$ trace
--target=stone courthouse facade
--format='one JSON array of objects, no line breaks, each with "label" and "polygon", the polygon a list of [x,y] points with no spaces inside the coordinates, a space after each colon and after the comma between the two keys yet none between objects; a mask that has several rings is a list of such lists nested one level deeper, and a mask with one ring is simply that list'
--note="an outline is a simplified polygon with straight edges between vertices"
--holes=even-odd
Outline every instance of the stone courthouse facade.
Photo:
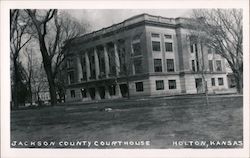
[{"label": "stone courthouse facade", "polygon": [[210,49],[193,39],[187,24],[190,19],[182,18],[167,18],[145,14],[141,14],[128,19],[120,23],[82,36],[71,40],[70,44],[66,48],[67,81],[68,83],[66,93],[66,101],[84,101],[126,97],[149,96],[204,93],[205,89],[204,83],[207,83],[207,89],[209,93],[226,90],[228,88],[225,64],[225,60],[217,54],[214,50]]}]

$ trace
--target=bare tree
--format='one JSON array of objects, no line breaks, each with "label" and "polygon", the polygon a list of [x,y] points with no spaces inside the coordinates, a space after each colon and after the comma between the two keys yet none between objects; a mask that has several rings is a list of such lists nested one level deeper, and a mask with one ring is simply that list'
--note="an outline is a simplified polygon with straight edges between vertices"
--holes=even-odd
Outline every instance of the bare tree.
[{"label": "bare tree", "polygon": [[10,53],[13,66],[12,72],[13,86],[12,92],[14,107],[17,108],[19,103],[18,99],[19,97],[17,96],[21,94],[18,93],[18,85],[21,84],[22,84],[21,70],[20,68],[21,64],[19,61],[19,57],[20,53],[23,48],[32,38],[32,33],[31,35],[28,29],[29,25],[29,19],[26,17],[24,15],[22,11],[15,9],[14,10],[10,10],[10,49],[11,53]]},{"label": "bare tree", "polygon": [[190,29],[190,33],[189,37],[190,41],[190,46],[194,47],[193,46],[194,44],[195,48],[193,48],[193,50],[195,53],[195,58],[197,70],[196,71],[200,73],[202,80],[202,92],[206,93],[205,94],[206,101],[206,105],[209,105],[208,92],[208,88],[207,84],[206,75],[208,71],[205,65],[205,61],[203,61],[208,59],[204,59],[205,57],[204,47],[208,46],[206,45],[207,37],[206,33],[198,29],[196,29],[197,25],[191,20],[189,24],[192,25],[192,29]]},{"label": "bare tree", "polygon": [[193,10],[193,16],[198,24],[198,29],[206,33],[207,37],[207,45],[215,50],[219,54],[226,59],[229,65],[233,72],[234,77],[236,81],[236,85],[238,93],[242,93],[243,85],[243,51],[242,47],[243,35],[243,21],[242,10],[238,9],[201,9],[199,10]]},{"label": "bare tree", "polygon": [[85,28],[75,21],[71,21],[69,17],[65,16],[66,14],[60,15],[57,9],[43,10],[32,10],[28,9],[26,11],[31,18],[32,22],[36,29],[36,33],[38,37],[39,45],[42,56],[43,61],[43,65],[46,73],[49,86],[50,95],[51,99],[51,105],[57,104],[56,86],[55,79],[58,72],[58,69],[62,63],[64,59],[64,52],[62,48],[70,41],[69,39],[76,37],[85,32]]}]

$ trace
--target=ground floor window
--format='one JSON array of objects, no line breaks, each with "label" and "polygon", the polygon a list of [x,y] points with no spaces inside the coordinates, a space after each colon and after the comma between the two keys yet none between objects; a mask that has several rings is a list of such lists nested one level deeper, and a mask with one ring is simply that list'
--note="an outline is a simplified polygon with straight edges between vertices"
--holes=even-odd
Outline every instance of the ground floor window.
[{"label": "ground floor window", "polygon": [[214,86],[215,86],[215,78],[211,78],[211,85]]},{"label": "ground floor window", "polygon": [[156,90],[164,90],[164,80],[157,80],[155,81],[156,83]]},{"label": "ground floor window", "polygon": [[143,82],[137,82],[135,83],[136,89],[136,91],[139,92],[143,91]]},{"label": "ground floor window", "polygon": [[70,92],[71,96],[71,98],[75,98],[75,90],[71,90]]},{"label": "ground floor window", "polygon": [[220,85],[224,85],[224,83],[223,78],[218,78],[218,84]]},{"label": "ground floor window", "polygon": [[170,89],[176,89],[176,80],[168,80],[169,88]]}]

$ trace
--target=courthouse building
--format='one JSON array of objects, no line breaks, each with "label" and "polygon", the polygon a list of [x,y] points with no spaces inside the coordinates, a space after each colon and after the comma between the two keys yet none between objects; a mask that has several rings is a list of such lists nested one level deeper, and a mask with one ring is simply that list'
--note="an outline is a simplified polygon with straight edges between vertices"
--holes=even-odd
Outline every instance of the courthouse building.
[{"label": "courthouse building", "polygon": [[72,39],[66,48],[67,75],[68,83],[66,93],[66,101],[81,101],[107,99],[124,97],[149,96],[187,94],[204,93],[206,88],[205,83],[207,83],[207,89],[209,93],[226,90],[228,88],[225,65],[225,61],[216,51],[206,47],[205,43],[201,44],[192,33],[189,23],[190,19],[182,18],[167,18],[145,14],[141,14],[128,19],[118,24]]}]

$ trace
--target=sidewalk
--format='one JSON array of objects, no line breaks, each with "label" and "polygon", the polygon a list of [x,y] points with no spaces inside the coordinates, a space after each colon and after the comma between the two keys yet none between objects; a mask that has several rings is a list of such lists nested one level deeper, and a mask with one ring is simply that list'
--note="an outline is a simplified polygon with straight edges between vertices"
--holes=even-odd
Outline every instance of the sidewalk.
[{"label": "sidewalk", "polygon": [[[130,102],[141,101],[159,99],[169,100],[174,99],[197,99],[203,97],[205,97],[205,94],[177,94],[179,95],[163,96],[150,96],[134,97],[129,99],[127,98],[121,98],[109,99],[93,100],[81,102],[82,101],[77,102],[73,102],[57,104],[57,106],[67,106],[82,105],[86,105],[100,103],[100,104],[105,103],[109,103],[124,102]],[[221,93],[219,94],[209,94],[208,96],[209,98],[226,97],[239,97],[243,96],[242,94],[228,93]]]}]

